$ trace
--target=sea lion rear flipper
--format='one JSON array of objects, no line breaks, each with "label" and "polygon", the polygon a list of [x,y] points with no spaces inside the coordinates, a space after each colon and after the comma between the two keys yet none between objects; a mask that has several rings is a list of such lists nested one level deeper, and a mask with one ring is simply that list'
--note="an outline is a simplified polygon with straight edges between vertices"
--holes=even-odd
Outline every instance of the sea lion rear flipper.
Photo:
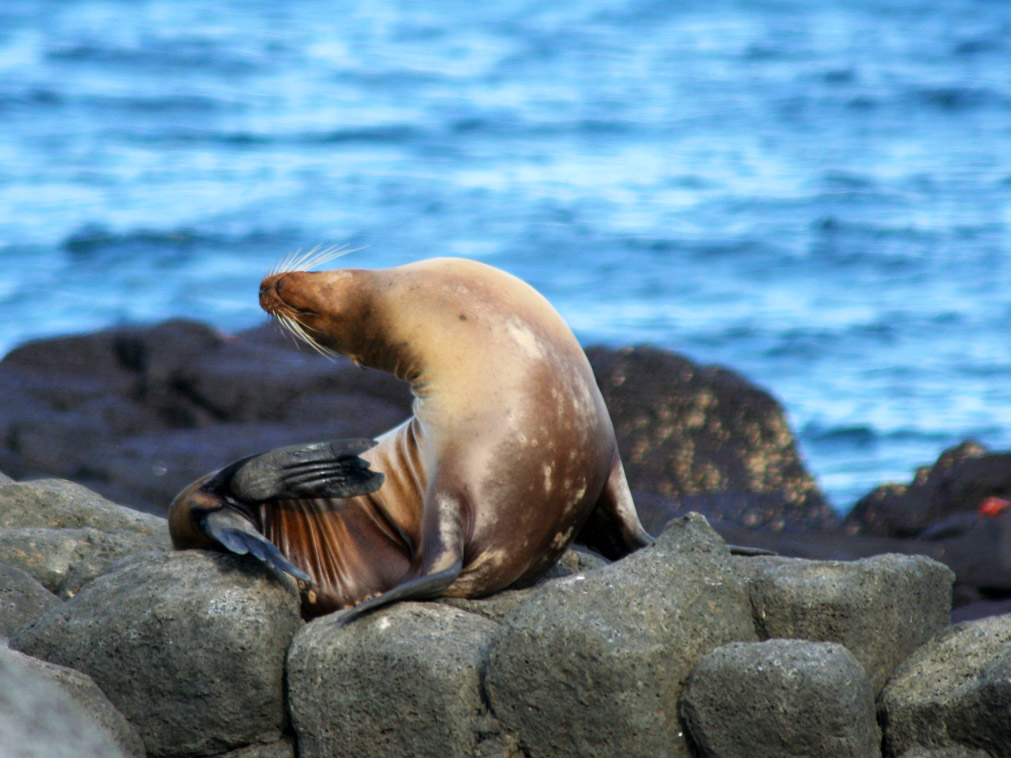
[{"label": "sea lion rear flipper", "polygon": [[575,541],[586,546],[611,560],[617,560],[652,543],[653,539],[642,526],[638,517],[619,455],[615,452],[610,473],[598,501]]},{"label": "sea lion rear flipper", "polygon": [[307,582],[311,581],[310,576],[293,564],[279,551],[277,547],[262,536],[248,519],[230,508],[223,508],[206,513],[201,519],[204,531],[230,552],[240,555],[250,553],[267,565],[280,572],[288,573]]},{"label": "sea lion rear flipper", "polygon": [[370,493],[378,489],[384,481],[384,474],[369,469],[369,463],[357,455],[376,445],[374,440],[358,438],[283,447],[237,462],[231,474],[230,490],[237,499],[250,503],[281,499],[310,498],[343,498]]}]

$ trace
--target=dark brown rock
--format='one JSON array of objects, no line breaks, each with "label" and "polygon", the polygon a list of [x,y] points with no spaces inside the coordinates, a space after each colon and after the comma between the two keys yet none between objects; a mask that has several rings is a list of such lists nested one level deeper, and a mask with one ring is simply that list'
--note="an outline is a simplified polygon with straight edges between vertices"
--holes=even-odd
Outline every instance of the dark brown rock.
[{"label": "dark brown rock", "polygon": [[[976,442],[968,441],[943,452],[932,466],[919,468],[909,484],[884,484],[858,501],[843,523],[846,533],[871,536],[914,537],[952,516],[975,512],[989,496],[1011,500],[1011,453],[990,453]],[[949,528],[957,528],[959,523],[956,519]]]},{"label": "dark brown rock", "polygon": [[409,416],[410,397],[406,386],[382,372],[361,370],[345,359],[332,362],[302,351],[269,326],[229,337],[198,323],[171,320],[150,328],[133,327],[23,344],[0,361],[0,389],[9,400],[0,411],[0,469],[18,479],[55,475],[74,480],[122,503],[163,515],[172,497],[192,480],[239,457],[286,444],[346,436],[373,436]]},{"label": "dark brown rock", "polygon": [[[411,398],[405,384],[380,371],[362,371],[346,360],[328,361],[294,344],[270,325],[229,337],[198,323],[176,320],[146,328],[133,327],[30,343],[13,350],[0,364],[0,391],[12,400],[0,409],[0,470],[21,479],[53,474],[76,481],[122,503],[163,515],[172,497],[192,480],[239,457],[282,445],[337,437],[374,436],[409,416]],[[612,414],[629,478],[656,533],[670,517],[692,510],[753,528],[801,531],[835,527],[836,520],[800,460],[780,406],[772,397],[729,370],[699,366],[680,356],[647,347],[619,351],[593,347],[588,352]],[[673,512],[664,507],[650,514],[651,495],[677,501]]]},{"label": "dark brown rock", "polygon": [[[676,503],[676,515],[695,509],[710,518],[771,531],[820,531],[834,529],[838,522],[801,460],[782,408],[772,396],[725,368],[698,365],[681,356],[648,346],[613,350],[592,347],[586,351],[611,414],[629,482],[641,510],[648,510],[651,494]],[[657,520],[644,511],[643,519],[655,529]]]}]

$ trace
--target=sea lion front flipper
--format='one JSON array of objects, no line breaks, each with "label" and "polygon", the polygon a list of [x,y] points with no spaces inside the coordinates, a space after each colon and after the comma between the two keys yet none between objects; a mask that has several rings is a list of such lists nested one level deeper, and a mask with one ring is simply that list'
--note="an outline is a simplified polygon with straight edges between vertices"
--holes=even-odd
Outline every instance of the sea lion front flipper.
[{"label": "sea lion front flipper", "polygon": [[458,560],[453,566],[435,573],[416,577],[404,582],[381,594],[363,601],[340,615],[336,621],[339,626],[343,626],[362,616],[386,605],[405,600],[432,600],[441,596],[443,591],[456,581],[462,570],[462,560]]},{"label": "sea lion front flipper", "polygon": [[232,553],[240,555],[250,553],[267,565],[280,572],[290,574],[307,582],[311,581],[311,577],[292,563],[280,552],[276,546],[263,537],[249,520],[231,508],[222,508],[208,512],[201,517],[202,527],[207,534]]},{"label": "sea lion front flipper", "polygon": [[283,447],[236,462],[231,473],[229,488],[234,497],[244,502],[255,503],[281,499],[312,498],[343,498],[375,492],[383,483],[384,475],[369,468],[369,463],[357,455],[376,445],[375,439],[354,438]]},{"label": "sea lion front flipper", "polygon": [[467,510],[462,497],[440,487],[440,483],[437,479],[431,485],[423,506],[421,540],[408,577],[382,594],[365,600],[352,608],[350,612],[341,616],[338,624],[343,625],[367,613],[391,603],[406,600],[430,600],[438,597],[457,580],[463,569],[464,538],[463,533],[463,514]]}]

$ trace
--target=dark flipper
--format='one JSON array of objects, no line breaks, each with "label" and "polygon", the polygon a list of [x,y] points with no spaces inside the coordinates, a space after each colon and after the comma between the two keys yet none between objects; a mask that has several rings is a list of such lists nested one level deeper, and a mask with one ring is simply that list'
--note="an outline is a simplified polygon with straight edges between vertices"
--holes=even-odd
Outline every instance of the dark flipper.
[{"label": "dark flipper", "polygon": [[608,479],[597,503],[576,539],[578,543],[598,552],[610,560],[617,560],[653,542],[652,538],[644,529],[639,521],[619,455],[615,453]]},{"label": "dark flipper", "polygon": [[750,556],[776,556],[779,554],[770,550],[759,548],[746,546],[728,545],[731,555]]},{"label": "dark flipper", "polygon": [[350,497],[369,493],[378,489],[384,481],[384,474],[369,469],[369,463],[357,456],[377,444],[372,439],[348,439],[284,447],[239,461],[231,466],[229,489],[236,499],[249,503],[257,503],[277,499]]},{"label": "dark flipper", "polygon": [[459,576],[462,570],[462,561],[457,561],[453,566],[438,572],[414,578],[402,583],[379,595],[366,600],[343,613],[337,619],[337,624],[341,626],[377,609],[396,602],[407,600],[430,600],[440,597],[443,591],[451,585]]},{"label": "dark flipper", "polygon": [[279,572],[288,573],[307,582],[311,581],[310,576],[289,561],[278,549],[275,545],[265,539],[248,519],[232,509],[226,507],[206,513],[202,518],[202,525],[206,533],[231,552],[239,555],[252,554],[261,561]]}]

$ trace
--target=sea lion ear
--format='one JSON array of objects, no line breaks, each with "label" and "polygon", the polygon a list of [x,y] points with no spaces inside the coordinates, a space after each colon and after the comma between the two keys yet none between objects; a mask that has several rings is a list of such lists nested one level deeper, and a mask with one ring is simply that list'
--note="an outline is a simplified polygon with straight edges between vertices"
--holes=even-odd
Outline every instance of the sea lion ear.
[{"label": "sea lion ear", "polygon": [[228,489],[235,498],[250,503],[281,499],[350,497],[369,493],[378,489],[384,481],[384,474],[369,469],[369,463],[357,455],[375,446],[376,440],[357,438],[283,447],[241,461],[235,466]]}]

